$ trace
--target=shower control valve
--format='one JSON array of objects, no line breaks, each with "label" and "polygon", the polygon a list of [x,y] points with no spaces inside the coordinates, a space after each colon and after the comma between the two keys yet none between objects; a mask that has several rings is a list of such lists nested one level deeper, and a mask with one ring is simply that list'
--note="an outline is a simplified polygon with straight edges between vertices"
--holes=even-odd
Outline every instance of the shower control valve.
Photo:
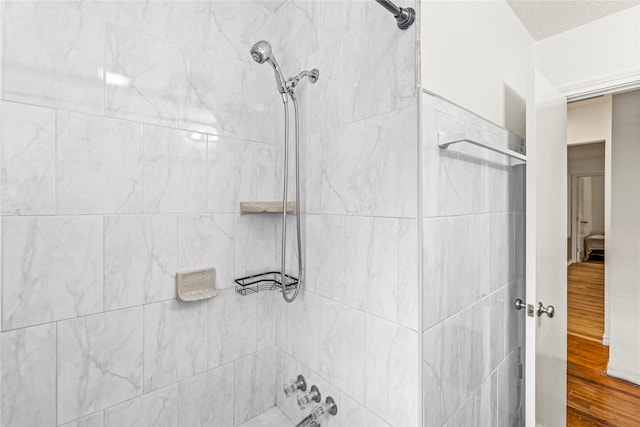
[{"label": "shower control valve", "polygon": [[325,403],[317,406],[313,409],[310,415],[315,423],[320,424],[322,420],[326,418],[330,415],[335,416],[337,413],[338,409],[333,398],[330,396],[326,398]]},{"label": "shower control valve", "polygon": [[291,397],[297,390],[306,391],[307,387],[305,379],[302,375],[298,375],[297,379],[288,384],[284,385],[284,392],[286,397]]},{"label": "shower control valve", "polygon": [[320,403],[321,401],[321,394],[316,385],[312,385],[309,393],[298,396],[297,401],[299,407],[302,411],[307,407],[313,402]]}]

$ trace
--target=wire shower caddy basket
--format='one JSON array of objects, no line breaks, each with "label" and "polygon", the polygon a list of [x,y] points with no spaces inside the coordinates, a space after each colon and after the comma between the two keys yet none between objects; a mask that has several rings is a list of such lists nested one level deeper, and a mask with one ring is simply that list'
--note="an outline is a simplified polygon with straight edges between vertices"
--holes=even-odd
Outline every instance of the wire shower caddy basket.
[{"label": "wire shower caddy basket", "polygon": [[[283,285],[282,274],[278,271],[272,271],[246,276],[241,278],[235,279],[235,291],[239,294],[244,296],[262,291],[277,290],[282,290]],[[298,285],[299,280],[295,277],[285,273],[285,286],[287,292],[293,291]]]}]

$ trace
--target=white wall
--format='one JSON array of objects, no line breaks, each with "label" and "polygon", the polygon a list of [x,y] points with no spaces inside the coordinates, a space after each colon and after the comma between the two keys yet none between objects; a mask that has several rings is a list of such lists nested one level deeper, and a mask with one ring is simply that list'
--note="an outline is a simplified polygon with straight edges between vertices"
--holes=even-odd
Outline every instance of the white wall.
[{"label": "white wall", "polygon": [[462,1],[456,2],[428,1],[421,4],[421,86],[431,92],[437,94],[519,135],[525,135],[525,101],[532,76],[534,43],[532,38],[505,1]]},{"label": "white wall", "polygon": [[612,219],[611,236],[615,241],[615,245],[609,249],[610,255],[607,261],[611,267],[612,299],[611,305],[616,308],[611,315],[610,357],[607,374],[640,384],[640,340],[638,329],[640,322],[640,311],[638,307],[640,299],[640,192],[640,170],[637,165],[640,159],[640,91],[636,91],[613,96],[613,138],[615,146],[613,153],[612,186]]},{"label": "white wall", "polygon": [[610,139],[611,131],[611,95],[569,104],[567,115],[567,145],[582,144],[589,142],[604,141]]},{"label": "white wall", "polygon": [[564,93],[569,95],[597,89],[605,85],[610,86],[612,81],[621,84],[640,79],[640,6],[637,6],[543,40],[536,43],[536,66]]}]

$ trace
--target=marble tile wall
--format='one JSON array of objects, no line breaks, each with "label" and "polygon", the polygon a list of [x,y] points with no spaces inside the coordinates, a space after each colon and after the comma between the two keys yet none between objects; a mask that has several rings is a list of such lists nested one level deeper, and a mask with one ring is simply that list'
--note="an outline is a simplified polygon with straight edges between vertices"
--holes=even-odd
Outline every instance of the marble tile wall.
[{"label": "marble tile wall", "polygon": [[524,166],[513,166],[507,158],[471,145],[455,145],[444,151],[437,146],[438,132],[457,133],[464,132],[506,148],[517,149],[524,144],[520,138],[479,117],[440,98],[420,93],[420,114],[422,161],[423,305],[422,343],[423,381],[423,426],[482,426],[524,425],[522,366],[524,339],[524,313],[513,309],[513,300],[524,297]]},{"label": "marble tile wall", "polygon": [[[419,424],[418,273],[418,114],[415,75],[415,29],[400,32],[388,13],[372,2],[352,1],[288,1],[276,10],[276,17],[287,29],[288,37],[274,37],[274,52],[285,51],[279,65],[286,69],[319,68],[321,77],[316,85],[300,85],[302,141],[302,154],[305,263],[305,280],[303,289],[294,304],[285,304],[279,297],[275,302],[279,314],[276,339],[281,350],[277,386],[277,404],[295,424],[309,412],[299,410],[293,398],[284,398],[280,386],[302,372],[310,384],[317,384],[324,396],[334,396],[340,411],[326,425],[357,426],[414,426]],[[288,248],[290,271],[296,271],[295,243],[291,238]],[[412,1],[399,1],[402,6],[415,5]],[[290,220],[288,235],[293,236],[294,230]]]},{"label": "marble tile wall", "polygon": [[[239,215],[239,201],[277,198],[281,116],[271,70],[252,61],[247,51],[256,40],[271,38],[278,25],[273,10],[258,2],[97,1],[93,2],[3,1],[0,25],[3,29],[0,116],[0,202],[2,263],[0,424],[4,426],[49,425],[79,426],[234,426],[274,405],[277,351],[273,298],[261,295],[243,298],[233,292],[233,279],[238,275],[275,266],[275,219]],[[175,272],[203,267],[216,267],[219,296],[205,303],[185,304],[175,300]]]},{"label": "marble tile wall", "polygon": [[[386,11],[369,1],[284,1],[146,2],[3,2],[2,100],[0,104],[0,209],[2,216],[1,425],[237,425],[276,404],[296,423],[306,414],[281,393],[281,385],[301,372],[340,404],[339,415],[325,423],[330,426],[411,426],[419,424],[419,389],[424,388],[424,425],[517,424],[520,419],[521,383],[517,378],[522,348],[519,319],[508,304],[523,289],[523,169],[507,167],[502,159],[470,148],[441,152],[433,142],[438,130],[467,128],[499,143],[518,142],[502,130],[440,99],[416,94],[415,28],[400,32]],[[257,40],[269,39],[286,75],[318,67],[320,83],[300,85],[306,282],[297,302],[286,305],[277,293],[241,298],[233,293],[233,277],[278,266],[280,221],[265,216],[239,216],[239,201],[279,198],[282,112],[271,69],[251,61],[248,48]],[[174,300],[174,271],[215,265],[220,295],[208,302],[185,305]],[[291,239],[289,266],[296,261]],[[423,379],[418,378],[422,352]],[[425,281],[418,283],[421,264]],[[423,242],[424,259],[417,257]]]}]

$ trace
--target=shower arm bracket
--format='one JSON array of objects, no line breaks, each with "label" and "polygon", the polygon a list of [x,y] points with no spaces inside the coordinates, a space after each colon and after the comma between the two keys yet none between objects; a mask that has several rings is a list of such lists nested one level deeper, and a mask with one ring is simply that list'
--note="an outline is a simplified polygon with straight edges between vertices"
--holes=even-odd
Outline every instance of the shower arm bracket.
[{"label": "shower arm bracket", "polygon": [[410,28],[414,23],[416,14],[414,9],[410,7],[406,8],[399,7],[389,0],[374,0],[387,10],[393,14],[396,19],[398,28],[402,30],[406,30]]}]

